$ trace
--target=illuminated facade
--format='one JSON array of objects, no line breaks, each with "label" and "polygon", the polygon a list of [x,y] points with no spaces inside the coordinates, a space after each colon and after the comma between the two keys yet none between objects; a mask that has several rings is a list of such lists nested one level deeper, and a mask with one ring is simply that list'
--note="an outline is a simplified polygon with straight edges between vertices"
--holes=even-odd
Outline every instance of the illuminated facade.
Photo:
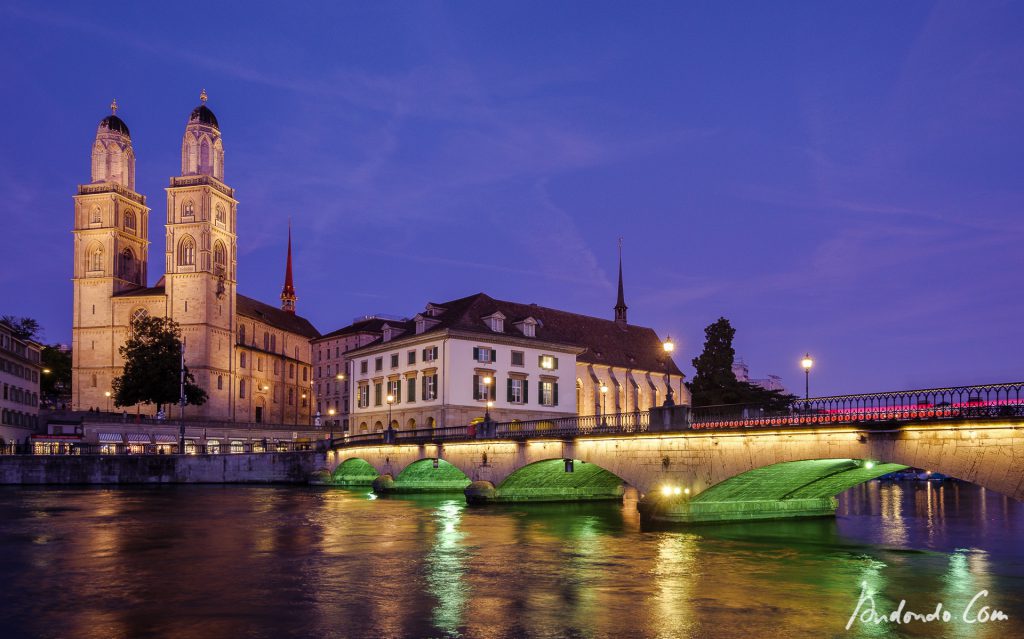
[{"label": "illuminated facade", "polygon": [[[209,396],[206,405],[186,409],[190,416],[229,421],[304,425],[311,423],[313,401],[310,340],[319,334],[308,321],[295,314],[295,293],[291,278],[291,240],[289,232],[285,287],[280,309],[237,293],[237,203],[234,190],[224,182],[224,148],[220,128],[202,93],[202,104],[193,109],[185,129],[181,151],[181,176],[172,177],[166,190],[165,275],[152,287],[147,287],[149,238],[147,198],[135,191],[135,158],[128,127],[115,113],[101,120],[93,146],[91,183],[79,186],[75,201],[74,240],[73,409],[106,408],[106,395],[124,366],[118,350],[128,336],[132,319],[141,315],[170,316],[181,326],[187,366]],[[157,407],[141,407],[151,413]]]},{"label": "illuminated facade", "polygon": [[12,328],[5,323],[0,322],[0,387],[2,391],[0,398],[0,438],[3,443],[20,442],[36,428],[38,421],[41,369],[41,346],[33,341],[18,338]]}]

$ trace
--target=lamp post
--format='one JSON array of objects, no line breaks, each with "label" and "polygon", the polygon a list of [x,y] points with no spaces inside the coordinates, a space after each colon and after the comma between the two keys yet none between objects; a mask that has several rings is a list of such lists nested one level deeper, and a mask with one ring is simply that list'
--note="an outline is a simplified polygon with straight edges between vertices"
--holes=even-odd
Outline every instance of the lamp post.
[{"label": "lamp post", "polygon": [[111,395],[112,395],[111,391],[105,391],[104,394],[106,398],[107,402],[107,411],[109,414],[110,410],[110,403]]},{"label": "lamp post", "polygon": [[670,378],[668,362],[671,360],[671,355],[674,351],[675,346],[669,334],[662,345],[664,353],[666,354],[665,361],[666,382],[667,388],[666,398],[663,405],[667,407],[674,406],[674,401],[671,377]]},{"label": "lamp post", "polygon": [[386,402],[388,406],[388,430],[393,430],[392,423],[392,406],[395,400],[395,396],[392,394],[388,394],[386,397]]},{"label": "lamp post", "polygon": [[606,384],[602,383],[600,387],[601,399],[601,426],[607,426],[606,417],[606,402],[607,394],[609,389]]},{"label": "lamp post", "polygon": [[490,376],[486,376],[482,379],[486,390],[484,395],[485,403],[485,412],[484,421],[488,425],[491,419],[489,409],[492,404],[491,399],[491,386],[494,380]]},{"label": "lamp post", "polygon": [[329,408],[328,410],[330,434],[329,439],[333,442],[333,432],[334,422],[333,418],[336,412],[334,408]]},{"label": "lamp post", "polygon": [[801,361],[801,365],[805,372],[805,400],[809,398],[809,373],[814,364],[814,362],[808,352]]}]

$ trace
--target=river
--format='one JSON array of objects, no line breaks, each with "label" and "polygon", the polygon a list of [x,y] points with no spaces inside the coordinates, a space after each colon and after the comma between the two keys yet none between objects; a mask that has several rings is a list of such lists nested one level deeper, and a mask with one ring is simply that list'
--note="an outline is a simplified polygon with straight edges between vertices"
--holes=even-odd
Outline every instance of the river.
[{"label": "river", "polygon": [[[198,638],[285,637],[943,637],[966,639],[1024,637],[1024,505],[961,482],[873,482],[844,493],[836,519],[714,526],[691,530],[642,530],[632,495],[622,503],[560,504],[469,508],[460,495],[377,499],[364,490],[265,486],[176,486],[113,488],[0,488],[0,606],[3,637],[194,637]],[[855,621],[850,631],[844,630],[860,598],[863,582],[873,594],[876,612],[886,615],[906,598],[905,610],[929,613],[941,602],[951,621],[871,624]],[[1003,611],[1009,620],[967,624],[962,615],[972,597],[987,589],[968,614],[974,619],[985,605]]]}]

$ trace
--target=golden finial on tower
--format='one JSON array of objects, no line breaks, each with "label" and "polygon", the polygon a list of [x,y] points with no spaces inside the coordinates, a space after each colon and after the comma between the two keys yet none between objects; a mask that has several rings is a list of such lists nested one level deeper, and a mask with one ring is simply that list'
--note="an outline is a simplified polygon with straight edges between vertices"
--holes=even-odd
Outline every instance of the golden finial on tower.
[{"label": "golden finial on tower", "polygon": [[200,99],[203,104],[207,103],[208,97],[207,92],[203,88],[200,95]]},{"label": "golden finial on tower", "polygon": [[118,105],[116,99],[117,98],[115,98],[110,105],[111,111],[115,116],[118,108]]}]

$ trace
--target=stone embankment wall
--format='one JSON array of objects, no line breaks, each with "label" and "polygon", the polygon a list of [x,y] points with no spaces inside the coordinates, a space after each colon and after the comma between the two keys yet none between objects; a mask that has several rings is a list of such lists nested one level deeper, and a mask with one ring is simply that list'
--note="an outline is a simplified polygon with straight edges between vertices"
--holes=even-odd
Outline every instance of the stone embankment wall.
[{"label": "stone embankment wall", "polygon": [[143,484],[166,483],[307,483],[314,471],[325,466],[324,453],[308,451],[303,452],[202,455],[22,455],[0,456],[0,484]]}]

